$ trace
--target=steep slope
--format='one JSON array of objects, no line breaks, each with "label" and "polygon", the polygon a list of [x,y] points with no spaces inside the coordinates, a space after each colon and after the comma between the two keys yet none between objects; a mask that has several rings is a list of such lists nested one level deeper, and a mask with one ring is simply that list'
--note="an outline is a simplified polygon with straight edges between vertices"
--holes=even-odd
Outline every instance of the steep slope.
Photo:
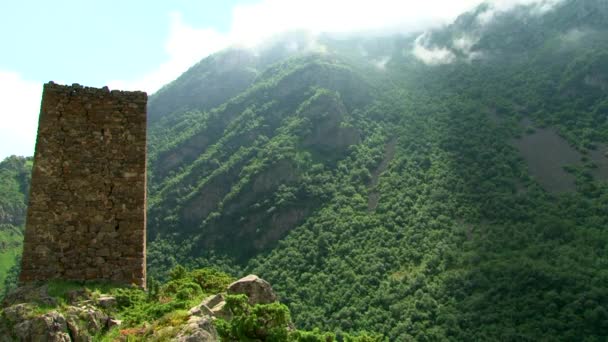
[{"label": "steep slope", "polygon": [[3,294],[7,287],[13,286],[15,282],[16,270],[10,270],[14,267],[18,267],[17,262],[21,253],[26,210],[27,208],[27,197],[29,193],[29,185],[32,163],[32,158],[27,158],[12,156],[0,162],[0,295]]},{"label": "steep slope", "polygon": [[[360,142],[362,132],[348,123],[353,119],[351,111],[372,101],[372,91],[369,82],[339,60],[330,56],[310,55],[296,58],[277,64],[259,77],[251,88],[225,104],[212,110],[203,118],[192,120],[189,130],[173,141],[172,145],[157,154],[158,166],[153,172],[159,183],[151,185],[153,194],[149,212],[149,232],[152,239],[167,237],[190,241],[200,238],[199,245],[206,251],[212,250],[210,246],[242,261],[271,247],[291,229],[297,225],[326,199],[325,191],[316,188],[320,180],[313,177],[332,167],[347,154],[349,147]],[[242,243],[233,244],[235,237]]]},{"label": "steep slope", "polygon": [[[181,130],[175,130],[155,151],[150,164],[154,173],[150,211],[150,272],[159,275],[178,261],[193,266],[212,264],[234,270],[245,268],[271,280],[301,326],[350,331],[365,330],[381,332],[390,339],[527,340],[608,335],[608,313],[602,304],[608,300],[606,265],[608,187],[604,151],[608,138],[606,92],[608,39],[605,1],[561,1],[551,8],[544,3],[501,11],[486,4],[459,18],[453,25],[421,36],[337,39],[327,36],[318,38],[323,54],[300,53],[261,68],[249,87],[222,105],[182,114]],[[526,157],[531,150],[542,155],[571,153],[572,159],[556,158],[548,170],[535,171],[535,157]],[[558,183],[568,185],[557,191],[544,179],[555,170],[559,174]]]},{"label": "steep slope", "polygon": [[[598,340],[608,337],[608,271],[608,97],[608,4],[603,0],[544,1],[504,11],[487,4],[459,17],[452,25],[421,35],[341,38],[300,34],[284,36],[257,50],[233,49],[208,57],[149,99],[149,274],[163,279],[178,262],[189,267],[217,266],[233,274],[254,272],[271,281],[299,327],[351,332],[365,330],[381,333],[390,340],[579,340],[582,336]],[[15,225],[26,185],[14,179],[27,179],[27,162],[4,161],[7,199],[0,212]]]}]

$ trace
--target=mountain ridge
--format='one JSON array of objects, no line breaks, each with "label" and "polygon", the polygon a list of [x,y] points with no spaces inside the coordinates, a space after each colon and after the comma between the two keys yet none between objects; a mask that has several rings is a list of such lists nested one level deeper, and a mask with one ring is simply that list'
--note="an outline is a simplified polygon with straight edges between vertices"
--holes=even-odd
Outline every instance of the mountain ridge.
[{"label": "mountain ridge", "polygon": [[[232,274],[256,273],[272,282],[300,328],[352,332],[364,330],[380,333],[390,340],[499,340],[578,339],[583,336],[600,339],[608,335],[608,313],[602,304],[608,301],[606,264],[608,181],[608,100],[605,93],[608,76],[608,18],[606,1],[563,0],[540,12],[538,5],[519,6],[503,12],[484,4],[445,27],[418,34],[337,38],[330,35],[316,36],[313,45],[307,35],[284,36],[257,50],[232,49],[210,56],[150,97],[148,249],[149,274],[162,280],[177,263],[192,268],[214,266]],[[534,164],[546,156],[551,163]]]}]

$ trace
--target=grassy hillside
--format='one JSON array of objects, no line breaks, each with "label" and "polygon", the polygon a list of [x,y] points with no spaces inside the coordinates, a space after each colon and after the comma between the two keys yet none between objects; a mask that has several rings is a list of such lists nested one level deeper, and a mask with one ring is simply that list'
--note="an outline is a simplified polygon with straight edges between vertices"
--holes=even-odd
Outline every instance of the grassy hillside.
[{"label": "grassy hillside", "polygon": [[27,197],[29,193],[29,186],[32,164],[32,159],[30,158],[11,156],[0,162],[0,295],[4,292],[5,288],[14,285],[14,278],[16,270],[12,270],[10,278],[7,283],[7,276],[13,267],[18,267],[17,262],[21,254],[25,219],[25,214],[27,206]]}]

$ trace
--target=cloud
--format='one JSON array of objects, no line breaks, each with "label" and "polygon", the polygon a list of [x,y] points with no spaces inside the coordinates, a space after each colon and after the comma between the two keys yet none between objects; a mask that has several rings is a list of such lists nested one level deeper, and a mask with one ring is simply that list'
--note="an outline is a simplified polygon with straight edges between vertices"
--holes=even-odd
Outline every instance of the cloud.
[{"label": "cloud", "polygon": [[427,34],[422,34],[416,39],[414,43],[413,51],[414,56],[423,62],[428,65],[435,65],[448,64],[453,62],[456,58],[455,54],[451,51],[445,47],[427,46],[428,42]]},{"label": "cloud", "polygon": [[[211,28],[197,27],[185,22],[179,12],[169,13],[170,33],[165,45],[167,60],[155,69],[136,79],[130,80],[114,80],[107,83],[111,89],[142,90],[152,93],[173,80],[195,63],[213,53],[232,45],[254,47],[279,34],[292,31],[306,31],[312,34],[327,33],[343,34],[367,32],[386,33],[423,31],[436,26],[448,24],[462,13],[473,8],[483,2],[482,0],[428,0],[424,1],[410,0],[376,0],[372,2],[356,0],[263,0],[253,3],[236,5],[233,9],[230,27],[228,33],[221,33]],[[495,14],[521,4],[539,4],[539,11],[544,11],[562,0],[492,0],[492,7],[477,18],[483,22],[489,22]],[[431,49],[418,45],[417,55],[423,56],[434,63],[450,59],[450,52],[445,49]],[[323,47],[311,41],[306,49],[313,48],[323,52]]]},{"label": "cloud", "polygon": [[[479,4],[482,0],[460,0],[456,1],[434,0],[419,1],[413,0],[377,0],[373,2],[353,0],[262,0],[255,3],[236,5],[233,9],[229,32],[222,33],[210,28],[199,28],[185,23],[179,11],[170,14],[170,33],[165,46],[168,59],[155,69],[137,79],[129,80],[113,80],[107,84],[112,89],[143,90],[152,93],[176,78],[194,64],[206,56],[232,45],[253,47],[278,34],[293,31],[304,31],[311,32],[313,37],[318,33],[399,32],[411,32],[424,30],[439,24],[447,24],[461,13]],[[323,46],[316,45],[313,38],[305,48],[323,51]]]},{"label": "cloud", "polygon": [[169,14],[170,20],[169,36],[165,44],[165,52],[167,53],[168,59],[154,70],[137,79],[131,80],[113,80],[108,82],[108,86],[113,89],[130,90],[143,90],[149,93],[153,93],[169,82],[175,79],[182,73],[201,59],[211,54],[227,47],[231,44],[231,40],[228,35],[220,33],[213,29],[204,28],[200,29],[189,26],[183,20],[181,13],[177,12],[173,12]]},{"label": "cloud", "polygon": [[388,63],[390,59],[390,57],[389,56],[385,56],[380,58],[372,60],[372,64],[377,68],[381,70],[385,70],[387,62]]},{"label": "cloud", "polygon": [[553,8],[564,0],[493,0],[488,2],[489,6],[486,10],[478,15],[477,18],[478,23],[484,26],[490,23],[499,13],[508,11],[518,6],[532,6],[530,13],[534,15],[541,15],[553,9]]},{"label": "cloud", "polygon": [[42,83],[23,79],[18,73],[0,70],[0,123],[0,160],[13,154],[27,156],[33,155],[38,123],[38,114],[40,109],[40,105],[42,90]]},{"label": "cloud", "polygon": [[463,0],[455,1],[433,0],[422,1],[404,0],[380,0],[372,1],[334,0],[330,1],[322,0],[264,0],[256,3],[236,6],[233,13],[232,34],[235,40],[247,43],[256,43],[279,32],[298,30],[305,30],[317,33],[350,33],[374,31],[393,31],[410,32],[426,29],[434,25],[448,23],[461,13],[480,3],[480,0]]},{"label": "cloud", "polygon": [[452,45],[454,49],[461,53],[465,57],[468,62],[478,59],[483,58],[484,54],[480,51],[473,51],[473,46],[479,42],[479,36],[465,34],[460,37],[452,41]]},{"label": "cloud", "polygon": [[463,55],[466,61],[470,62],[484,57],[483,51],[474,51],[473,48],[477,43],[489,24],[501,13],[511,10],[518,6],[530,6],[530,14],[535,15],[541,15],[555,8],[555,6],[564,0],[488,0],[486,9],[477,15],[476,20],[479,26],[472,29],[470,32],[462,33],[457,37],[453,38],[450,47],[437,46],[432,44],[429,31],[422,33],[415,41],[412,51],[413,55],[426,64],[431,65],[448,64],[457,60],[456,52]]},{"label": "cloud", "polygon": [[588,29],[584,29],[574,28],[563,34],[560,37],[563,43],[569,43],[567,44],[576,43],[580,41],[588,35],[594,31]]}]

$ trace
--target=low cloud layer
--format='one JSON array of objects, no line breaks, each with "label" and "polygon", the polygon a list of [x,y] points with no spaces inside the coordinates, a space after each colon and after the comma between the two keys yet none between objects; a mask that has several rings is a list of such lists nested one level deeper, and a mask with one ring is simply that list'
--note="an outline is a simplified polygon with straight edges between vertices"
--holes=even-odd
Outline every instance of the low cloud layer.
[{"label": "low cloud layer", "polygon": [[[180,12],[168,13],[169,35],[164,44],[167,59],[154,69],[134,79],[108,80],[107,84],[111,89],[142,90],[152,93],[173,80],[204,57],[232,45],[254,46],[274,35],[287,31],[304,30],[314,33],[354,33],[361,32],[386,33],[422,31],[449,23],[462,13],[480,4],[483,0],[428,0],[424,1],[410,0],[389,0],[363,1],[341,0],[262,0],[255,3],[234,6],[232,14],[230,29],[225,33],[207,27],[185,22]],[[0,131],[0,158],[13,154],[31,155],[33,151],[41,91],[41,83],[25,80],[17,73],[9,71],[0,72],[0,110],[3,122]],[[428,46],[421,35],[417,41],[412,53],[424,62],[433,65],[451,63],[456,58],[453,52],[445,47]],[[490,22],[497,13],[521,4],[537,4],[538,13],[548,10],[561,0],[493,0],[491,10],[480,20]],[[470,53],[472,37],[462,37],[453,44],[464,53]],[[382,69],[387,62],[381,58],[375,65]],[[314,46],[314,41],[308,45]]]},{"label": "low cloud layer", "polygon": [[318,33],[399,32],[414,32],[449,23],[459,15],[479,4],[482,0],[457,0],[453,1],[437,0],[418,1],[410,0],[377,0],[373,2],[366,1],[338,0],[329,1],[321,0],[263,0],[255,3],[234,6],[230,28],[227,33],[221,33],[215,30],[186,23],[178,12],[172,13],[170,23],[171,31],[165,47],[169,59],[155,70],[137,79],[129,80],[114,80],[109,83],[110,88],[118,88],[132,90],[138,89],[154,92],[163,85],[173,80],[195,63],[205,57],[231,45],[238,45],[253,47],[278,34],[291,31],[306,31],[314,34]]},{"label": "low cloud layer", "polygon": [[500,13],[504,13],[518,6],[530,6],[530,15],[541,15],[555,8],[555,6],[564,0],[494,0],[492,1],[487,1],[488,5],[485,11],[479,13],[475,19],[478,25],[470,32],[462,33],[458,36],[452,39],[450,46],[439,46],[433,45],[432,40],[428,31],[423,33],[416,39],[412,50],[412,54],[421,61],[428,65],[432,65],[449,64],[459,59],[454,52],[458,52],[466,61],[470,62],[484,57],[483,51],[474,51],[474,46],[479,40],[484,31]]},{"label": "low cloud layer", "polygon": [[413,55],[417,58],[423,62],[428,65],[435,65],[448,64],[453,62],[456,58],[455,54],[450,50],[448,48],[444,47],[428,46],[428,36],[425,34],[421,34],[415,41],[413,49]]}]

